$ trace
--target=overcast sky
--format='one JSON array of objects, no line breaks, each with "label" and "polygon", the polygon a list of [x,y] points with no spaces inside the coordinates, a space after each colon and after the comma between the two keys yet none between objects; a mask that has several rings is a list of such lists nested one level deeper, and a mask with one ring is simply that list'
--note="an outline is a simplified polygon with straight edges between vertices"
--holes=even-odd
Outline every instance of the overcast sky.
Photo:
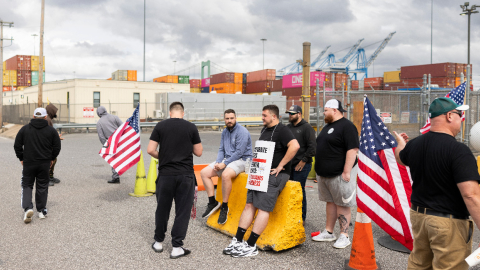
[{"label": "overcast sky", "polygon": [[[369,70],[369,77],[382,76],[384,71],[396,70],[405,65],[430,64],[431,0],[380,1],[376,0],[319,0],[315,1],[253,0],[240,1],[224,0],[211,0],[155,1],[147,0],[146,21],[146,80],[173,73],[175,64],[176,71],[195,66],[183,74],[196,78],[200,78],[200,62],[208,60],[214,62],[212,74],[224,71],[245,72],[262,69],[262,38],[266,38],[265,47],[265,68],[279,69],[302,57],[302,42],[310,41],[313,60],[326,46],[331,45],[329,52],[334,52],[337,58],[341,58],[358,39],[365,38],[363,44],[368,58],[390,32],[397,32]],[[119,69],[138,69],[138,79],[143,80],[143,36],[144,1],[135,0],[46,0],[45,15],[45,35],[46,81],[66,79],[75,77],[80,78],[110,78],[112,72]],[[467,16],[459,16],[464,1],[450,0],[433,0],[433,63],[448,62],[467,63]],[[39,39],[34,40],[33,34],[39,34],[41,9],[40,0],[0,0],[0,20],[15,22],[15,28],[4,28],[4,38],[14,37],[13,45],[4,49],[4,60],[18,54],[31,55],[39,50]],[[480,77],[476,76],[480,61],[480,14],[473,14],[471,18],[471,61],[474,73],[474,81],[480,81]]]}]

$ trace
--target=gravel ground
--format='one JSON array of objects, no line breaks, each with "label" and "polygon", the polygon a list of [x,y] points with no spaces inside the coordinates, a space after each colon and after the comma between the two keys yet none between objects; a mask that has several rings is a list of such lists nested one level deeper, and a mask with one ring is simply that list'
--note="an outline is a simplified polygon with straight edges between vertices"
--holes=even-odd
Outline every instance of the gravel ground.
[{"label": "gravel ground", "polygon": [[[20,206],[20,189],[21,166],[15,156],[13,149],[13,140],[0,137],[1,169],[0,183],[2,194],[0,201],[3,211],[0,220],[0,269],[24,269],[34,267],[41,269],[150,269],[246,269],[250,268],[267,269],[343,269],[345,260],[349,259],[350,248],[339,250],[333,248],[331,243],[320,243],[311,241],[310,232],[323,230],[325,222],[325,203],[318,201],[316,185],[311,181],[307,181],[308,214],[305,226],[307,239],[305,243],[295,248],[281,252],[260,251],[259,255],[251,258],[237,259],[222,255],[222,251],[230,242],[231,238],[209,228],[201,218],[191,221],[184,247],[192,249],[192,255],[176,260],[168,259],[171,248],[171,239],[168,233],[164,246],[165,252],[158,254],[151,249],[154,229],[154,214],[156,207],[155,197],[134,198],[128,195],[134,188],[136,169],[132,168],[122,176],[120,185],[106,184],[111,175],[109,165],[97,155],[101,146],[96,133],[65,134],[54,175],[63,181],[50,188],[48,202],[49,215],[47,219],[39,220],[36,212],[32,223],[27,225],[23,223],[23,212]],[[408,255],[392,251],[381,246],[375,240],[375,247],[377,259],[383,269],[406,269]],[[216,157],[220,136],[219,131],[205,131],[201,129],[204,151],[203,157],[193,159],[196,164],[212,162]],[[203,213],[207,200],[206,192],[199,192],[197,213]],[[374,240],[386,234],[376,224],[372,224]],[[150,134],[142,133],[142,150],[145,153]],[[252,141],[259,138],[259,129],[251,129]],[[145,154],[144,160],[147,172],[151,157]],[[480,235],[476,229],[474,240],[474,246],[478,245]],[[173,211],[169,225],[171,226],[173,219]],[[353,226],[350,230],[350,238],[353,234]],[[354,208],[351,216],[356,217]],[[335,232],[340,233],[337,225]]]}]

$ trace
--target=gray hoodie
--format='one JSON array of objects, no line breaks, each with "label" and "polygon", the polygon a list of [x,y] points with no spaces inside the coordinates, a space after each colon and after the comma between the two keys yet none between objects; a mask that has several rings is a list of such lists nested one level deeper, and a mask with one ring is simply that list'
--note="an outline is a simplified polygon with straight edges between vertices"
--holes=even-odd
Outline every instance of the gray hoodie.
[{"label": "gray hoodie", "polygon": [[96,125],[99,138],[103,146],[108,139],[115,131],[118,127],[122,125],[123,123],[118,117],[114,115],[108,114],[104,106],[99,106],[97,109],[97,114],[100,118]]}]

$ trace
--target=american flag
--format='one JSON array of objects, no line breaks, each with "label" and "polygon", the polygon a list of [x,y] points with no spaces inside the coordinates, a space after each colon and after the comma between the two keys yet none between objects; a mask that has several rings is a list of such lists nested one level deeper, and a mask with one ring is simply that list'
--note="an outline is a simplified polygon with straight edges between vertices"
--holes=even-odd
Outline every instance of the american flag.
[{"label": "american flag", "polygon": [[119,175],[121,175],[140,160],[140,141],[139,118],[139,103],[132,116],[115,131],[108,139],[98,154],[111,165]]},{"label": "american flag", "polygon": [[410,198],[412,190],[412,183],[409,168],[398,164],[395,159],[395,149],[397,143],[394,137],[388,130],[376,112],[369,99],[365,95],[364,104],[364,112],[360,139],[357,184],[357,205],[363,211],[378,225],[393,238],[412,251],[413,247],[413,238],[410,220]]},{"label": "american flag", "polygon": [[[464,82],[454,89],[448,93],[445,97],[450,98],[456,103],[460,106],[464,104],[464,98],[465,94],[466,82]],[[426,132],[430,131],[430,127],[431,123],[430,122],[430,118],[428,118],[426,123],[425,126],[420,129],[420,132],[423,134],[428,133]],[[461,120],[465,122],[465,114],[463,111],[462,114]]]}]

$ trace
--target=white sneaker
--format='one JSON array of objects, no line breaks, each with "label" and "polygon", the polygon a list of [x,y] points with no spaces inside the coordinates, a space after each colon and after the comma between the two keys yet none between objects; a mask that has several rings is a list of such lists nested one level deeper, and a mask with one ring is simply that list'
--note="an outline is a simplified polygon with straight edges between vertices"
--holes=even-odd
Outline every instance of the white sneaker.
[{"label": "white sneaker", "polygon": [[31,209],[27,209],[29,210],[25,211],[24,216],[24,223],[28,224],[29,223],[32,221],[32,218],[34,214],[34,211]]},{"label": "white sneaker", "polygon": [[337,239],[334,233],[331,234],[325,229],[322,233],[313,237],[312,238],[313,241],[327,242],[334,241]]},{"label": "white sneaker", "polygon": [[348,237],[343,234],[341,234],[337,241],[334,243],[333,247],[340,249],[341,249],[345,248],[351,244],[351,243]]},{"label": "white sneaker", "polygon": [[163,247],[162,242],[157,242],[156,240],[156,242],[152,244],[152,248],[155,252],[159,253],[163,252]]},{"label": "white sneaker", "polygon": [[38,213],[39,219],[45,219],[47,214],[47,210],[45,208],[44,210]]},{"label": "white sneaker", "polygon": [[236,249],[231,253],[231,256],[236,258],[241,257],[249,257],[258,255],[258,250],[256,246],[256,244],[252,247],[248,245],[246,241],[242,241],[244,242]]},{"label": "white sneaker", "polygon": [[237,240],[234,236],[231,242],[228,247],[223,250],[223,254],[227,255],[231,255],[233,251],[234,251],[243,244],[241,243],[243,242]]}]

